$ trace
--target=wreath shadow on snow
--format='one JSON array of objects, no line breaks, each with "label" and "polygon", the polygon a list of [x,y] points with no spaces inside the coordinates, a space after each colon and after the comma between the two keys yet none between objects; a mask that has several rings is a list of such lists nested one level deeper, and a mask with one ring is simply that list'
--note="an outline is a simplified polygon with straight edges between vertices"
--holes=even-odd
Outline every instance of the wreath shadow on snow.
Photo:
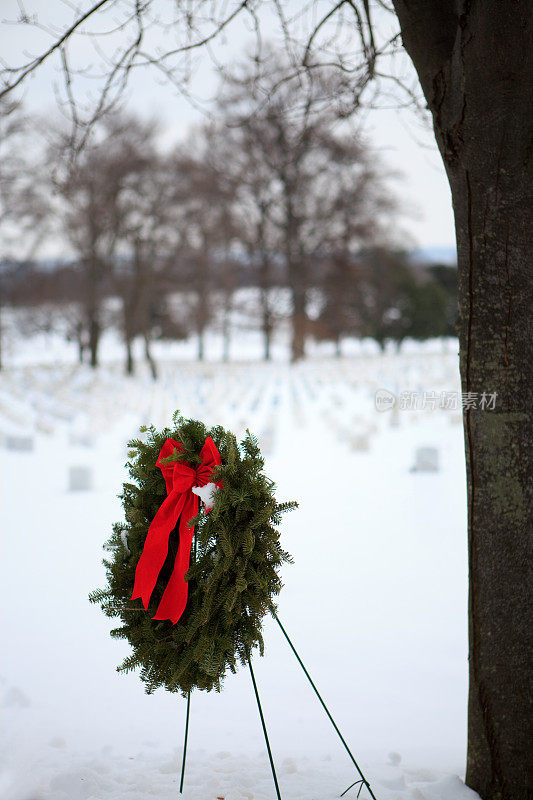
[{"label": "wreath shadow on snow", "polygon": [[[283,513],[297,506],[295,502],[277,503],[274,494],[275,484],[262,473],[264,462],[256,438],[248,431],[239,445],[234,435],[219,426],[209,429],[200,421],[184,419],[176,412],[172,427],[159,432],[152,426],[139,429],[146,437],[128,442],[130,460],[126,464],[133,482],[124,483],[121,497],[127,521],[113,525],[113,534],[103,547],[111,556],[104,560],[108,587],[94,591],[88,596],[91,602],[100,604],[106,616],[120,618],[122,625],[111,631],[111,637],[127,639],[133,651],[116,670],[126,673],[137,668],[149,694],[159,687],[186,695],[194,688],[219,691],[227,669],[235,673],[239,663],[246,663],[255,647],[263,656],[262,624],[282,586],[278,571],[284,562],[292,562],[291,556],[281,548],[277,529]],[[152,619],[173,567],[178,545],[177,530],[170,537],[168,554],[146,612],[140,600],[131,600],[136,568],[152,520],[167,495],[162,474],[155,464],[165,440],[172,437],[184,446],[180,458],[194,468],[200,463],[200,452],[207,436],[212,436],[223,463],[216,469],[213,480],[223,483],[216,493],[212,510],[206,515],[202,509],[194,519],[195,537],[188,573],[188,599],[186,609],[177,624]]]}]

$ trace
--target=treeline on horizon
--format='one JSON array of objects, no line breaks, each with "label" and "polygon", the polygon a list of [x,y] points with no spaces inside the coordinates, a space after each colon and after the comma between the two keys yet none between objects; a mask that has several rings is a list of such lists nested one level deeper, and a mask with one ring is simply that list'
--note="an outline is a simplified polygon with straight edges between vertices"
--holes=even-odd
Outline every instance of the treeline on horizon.
[{"label": "treeline on horizon", "polygon": [[[197,337],[199,360],[204,357],[206,331],[215,324],[222,327],[225,357],[229,357],[234,313],[242,311],[250,327],[262,331],[264,359],[270,358],[272,339],[281,323],[290,325],[292,360],[304,358],[306,338],[335,341],[339,353],[344,337],[372,337],[383,347],[386,341],[455,335],[456,272],[448,266],[413,262],[408,255],[410,243],[401,230],[402,203],[377,155],[343,115],[341,76],[324,68],[287,79],[282,53],[268,52],[261,64],[243,63],[222,80],[216,108],[209,120],[191,130],[186,140],[173,147],[162,147],[161,125],[120,109],[106,115],[94,126],[82,151],[75,150],[68,132],[49,133],[45,153],[38,164],[32,157],[32,126],[20,105],[6,102],[0,107],[4,146],[3,169],[0,177],[1,225],[12,248],[4,248],[0,276],[2,305],[35,309],[52,306],[60,329],[77,342],[80,358],[97,367],[102,332],[111,325],[119,328],[124,342],[126,372],[134,372],[133,341],[141,336],[155,378],[156,368],[150,349],[152,340]],[[37,243],[47,236],[55,237],[73,257],[59,259],[53,268],[43,269],[39,259],[19,256],[29,242]],[[177,315],[174,300],[177,294],[187,299]],[[119,299],[118,310],[109,314],[109,299]],[[245,309],[238,308],[243,288],[247,288]]]}]

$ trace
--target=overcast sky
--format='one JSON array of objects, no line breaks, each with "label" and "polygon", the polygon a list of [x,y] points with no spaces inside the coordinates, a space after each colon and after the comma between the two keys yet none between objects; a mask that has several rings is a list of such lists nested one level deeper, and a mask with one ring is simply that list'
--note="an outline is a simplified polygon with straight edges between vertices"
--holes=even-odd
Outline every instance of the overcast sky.
[{"label": "overcast sky", "polygon": [[[368,110],[360,121],[366,140],[379,152],[386,166],[399,175],[391,184],[393,191],[401,196],[408,211],[401,225],[411,237],[415,247],[453,247],[455,242],[450,193],[442,164],[428,122],[424,125],[413,110],[402,108]],[[167,127],[167,141],[183,137],[189,127],[202,119],[202,114],[173,87],[163,83],[156,73],[150,70],[135,73],[127,93],[128,107],[142,115],[162,117]],[[34,55],[52,40],[48,34],[27,26],[6,24],[20,16],[21,0],[0,0],[2,58],[9,64],[20,63],[24,50]],[[23,94],[27,110],[39,112],[47,120],[57,119],[58,113],[54,87],[60,83],[58,61],[45,66],[26,83]],[[62,0],[24,0],[23,7],[28,16],[36,12],[40,22],[62,26],[70,22],[73,13]],[[195,98],[206,101],[215,94],[217,76],[207,55],[196,62],[193,80],[190,89]],[[217,54],[218,59],[229,61],[236,59],[244,49],[249,36],[243,24],[236,24],[228,33]],[[76,39],[71,57],[97,63],[90,43],[87,37]],[[272,39],[276,34],[274,23],[267,18],[265,25],[267,36]],[[402,69],[413,70],[405,57]],[[93,82],[90,89],[94,93],[96,88]],[[83,9],[88,3],[79,3]],[[160,44],[168,46],[168,40]]]}]

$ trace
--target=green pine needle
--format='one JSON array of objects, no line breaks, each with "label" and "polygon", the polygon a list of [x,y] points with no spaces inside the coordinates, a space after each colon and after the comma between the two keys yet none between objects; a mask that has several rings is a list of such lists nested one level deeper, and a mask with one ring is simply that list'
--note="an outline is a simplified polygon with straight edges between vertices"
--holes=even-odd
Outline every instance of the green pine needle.
[{"label": "green pine needle", "polygon": [[[110,556],[105,562],[108,585],[89,594],[90,602],[100,604],[106,616],[120,618],[122,625],[111,631],[111,637],[128,639],[133,651],[117,669],[124,673],[137,668],[149,694],[159,687],[185,695],[194,688],[219,691],[227,671],[235,672],[239,662],[244,663],[255,647],[263,654],[262,622],[283,585],[277,572],[283,563],[292,563],[292,557],[280,546],[278,529],[282,514],[296,507],[296,502],[277,503],[274,494],[275,484],[262,473],[264,462],[256,439],[248,430],[240,446],[233,434],[218,426],[208,430],[202,422],[183,418],[176,412],[173,417],[173,428],[157,432],[153,426],[143,426],[140,430],[142,437],[128,441],[130,481],[124,483],[121,497],[127,521],[114,524],[112,535],[103,547]],[[173,438],[182,444],[185,451],[171,455],[166,461],[182,460],[194,467],[200,463],[200,452],[208,435],[212,437],[221,455],[222,463],[214,476],[223,486],[216,492],[214,508],[207,514],[200,511],[196,519],[195,533],[197,554],[188,571],[189,593],[187,607],[177,624],[152,619],[169,576],[162,571],[146,613],[139,599],[131,600],[136,566],[142,551],[150,523],[166,496],[165,482],[155,463],[166,438]],[[175,553],[177,544],[171,536],[170,550]]]}]

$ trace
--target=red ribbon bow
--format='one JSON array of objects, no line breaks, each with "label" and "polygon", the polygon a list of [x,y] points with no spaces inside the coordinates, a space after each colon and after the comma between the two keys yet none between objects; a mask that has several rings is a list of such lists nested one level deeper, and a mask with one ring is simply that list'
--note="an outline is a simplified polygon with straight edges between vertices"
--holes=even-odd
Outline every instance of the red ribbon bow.
[{"label": "red ribbon bow", "polygon": [[157,512],[149,528],[142,553],[137,565],[132,599],[141,598],[145,611],[168,553],[169,538],[181,515],[179,526],[179,544],[173,571],[153,619],[160,620],[170,619],[176,625],[186,606],[188,591],[184,577],[189,567],[190,553],[195,527],[189,527],[189,521],[198,513],[199,497],[191,491],[193,487],[203,487],[212,481],[214,468],[221,463],[221,458],[213,439],[208,436],[201,451],[201,464],[195,469],[183,462],[165,464],[160,462],[178,450],[183,450],[182,444],[172,439],[167,439],[162,448],[156,463],[161,470],[165,481],[167,496]]}]

